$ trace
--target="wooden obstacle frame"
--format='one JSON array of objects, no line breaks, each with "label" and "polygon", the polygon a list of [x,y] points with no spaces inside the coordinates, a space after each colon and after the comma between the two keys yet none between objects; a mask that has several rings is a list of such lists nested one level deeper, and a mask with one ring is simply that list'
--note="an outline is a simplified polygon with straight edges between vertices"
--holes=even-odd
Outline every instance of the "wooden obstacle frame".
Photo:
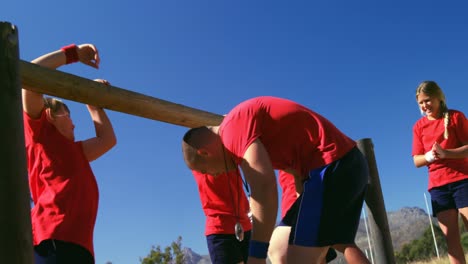
[{"label": "wooden obstacle frame", "polygon": [[[2,130],[0,146],[1,153],[0,166],[1,170],[0,179],[0,262],[5,263],[28,264],[33,263],[33,249],[31,232],[30,205],[23,126],[21,90],[23,86],[32,91],[82,103],[94,105],[115,111],[190,128],[207,125],[220,125],[223,116],[159,99],[113,86],[109,86],[84,78],[56,70],[45,68],[19,59],[19,45],[18,30],[16,26],[8,22],[0,22],[0,104],[2,116]],[[392,242],[374,153],[372,139],[366,138],[357,141],[358,148],[365,156],[368,162],[370,173],[369,187],[365,200],[369,218],[369,226],[375,254],[374,262],[379,264],[390,263],[395,263]]]}]

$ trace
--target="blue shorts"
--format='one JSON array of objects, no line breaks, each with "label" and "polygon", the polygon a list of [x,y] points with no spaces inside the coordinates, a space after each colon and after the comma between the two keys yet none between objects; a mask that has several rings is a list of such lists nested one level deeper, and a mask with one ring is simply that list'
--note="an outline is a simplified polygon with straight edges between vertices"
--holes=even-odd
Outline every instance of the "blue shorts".
[{"label": "blue shorts", "polygon": [[289,240],[289,244],[312,247],[317,247],[328,246],[336,244],[349,244],[353,243],[356,235],[369,178],[369,171],[367,161],[356,146],[342,158],[330,164],[318,169],[311,171],[308,178],[303,184],[303,192],[298,198],[285,215],[280,224],[284,226],[291,226],[291,232]]},{"label": "blue shorts", "polygon": [[69,264],[95,264],[94,258],[90,252],[85,248],[75,244],[58,240],[44,240],[38,245],[34,247],[34,258],[35,264],[60,264],[64,263]]},{"label": "blue shorts", "polygon": [[429,192],[431,196],[431,202],[432,206],[433,216],[436,217],[438,213],[446,210],[463,208],[468,206],[468,179],[464,179],[456,182],[437,187],[432,188]]},{"label": "blue shorts", "polygon": [[207,244],[212,264],[236,264],[243,261],[245,263],[247,263],[250,239],[251,235],[251,231],[244,232],[244,237],[243,241],[239,242],[234,234],[215,234],[207,236]]}]

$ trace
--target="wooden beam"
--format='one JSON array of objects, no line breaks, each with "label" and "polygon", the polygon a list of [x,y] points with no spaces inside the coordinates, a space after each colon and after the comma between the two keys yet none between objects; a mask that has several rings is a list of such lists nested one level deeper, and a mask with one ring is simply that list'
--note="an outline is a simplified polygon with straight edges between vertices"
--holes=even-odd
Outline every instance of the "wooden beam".
[{"label": "wooden beam", "polygon": [[20,72],[22,84],[32,91],[82,103],[89,104],[120,112],[155,120],[191,128],[206,125],[219,125],[223,118],[223,116],[163,100],[127,90],[113,86],[109,86],[84,78],[57,70],[45,68],[32,63],[20,60]]}]

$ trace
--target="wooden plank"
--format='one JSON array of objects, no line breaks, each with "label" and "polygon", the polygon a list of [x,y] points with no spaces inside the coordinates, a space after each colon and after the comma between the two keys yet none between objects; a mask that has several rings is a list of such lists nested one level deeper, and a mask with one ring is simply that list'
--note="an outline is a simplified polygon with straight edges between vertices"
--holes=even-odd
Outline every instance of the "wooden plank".
[{"label": "wooden plank", "polygon": [[211,126],[220,124],[223,118],[223,116],[163,100],[113,86],[109,86],[84,78],[57,70],[45,68],[25,61],[20,60],[20,73],[22,84],[26,86],[29,90],[48,95],[78,102],[102,107],[111,110],[146,118],[191,128],[206,125]]}]

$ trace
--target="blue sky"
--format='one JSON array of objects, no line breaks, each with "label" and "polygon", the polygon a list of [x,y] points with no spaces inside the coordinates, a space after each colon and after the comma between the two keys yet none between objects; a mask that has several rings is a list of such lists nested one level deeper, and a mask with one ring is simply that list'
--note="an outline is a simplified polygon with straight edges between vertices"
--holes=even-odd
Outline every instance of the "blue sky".
[{"label": "blue sky", "polygon": [[[63,66],[60,70],[91,79],[102,78],[109,80],[115,86],[173,102],[223,115],[242,100],[261,95],[274,95],[294,100],[324,115],[353,139],[371,138],[375,146],[375,154],[387,212],[406,206],[417,206],[425,209],[424,195],[427,185],[426,168],[415,169],[411,158],[412,125],[420,116],[415,99],[415,89],[419,82],[430,79],[437,81],[446,93],[448,106],[467,113],[468,83],[468,21],[466,1],[369,1],[209,1],[205,0],[101,1],[85,0],[66,4],[62,1],[32,1],[17,0],[4,2],[0,11],[0,19],[16,25],[19,30],[21,59],[28,60],[71,43],[94,43],[100,51],[102,62],[99,70],[80,65]],[[139,263],[139,258],[145,256],[153,245],[167,246],[179,236],[183,237],[182,244],[201,254],[207,254],[204,232],[204,219],[195,182],[182,160],[180,142],[186,128],[117,112],[109,111],[118,140],[118,146],[92,164],[100,189],[100,206],[95,232],[96,259],[98,264],[111,261],[115,264]],[[67,102],[70,106],[78,140],[93,136],[94,130],[85,107],[73,102]]]}]

